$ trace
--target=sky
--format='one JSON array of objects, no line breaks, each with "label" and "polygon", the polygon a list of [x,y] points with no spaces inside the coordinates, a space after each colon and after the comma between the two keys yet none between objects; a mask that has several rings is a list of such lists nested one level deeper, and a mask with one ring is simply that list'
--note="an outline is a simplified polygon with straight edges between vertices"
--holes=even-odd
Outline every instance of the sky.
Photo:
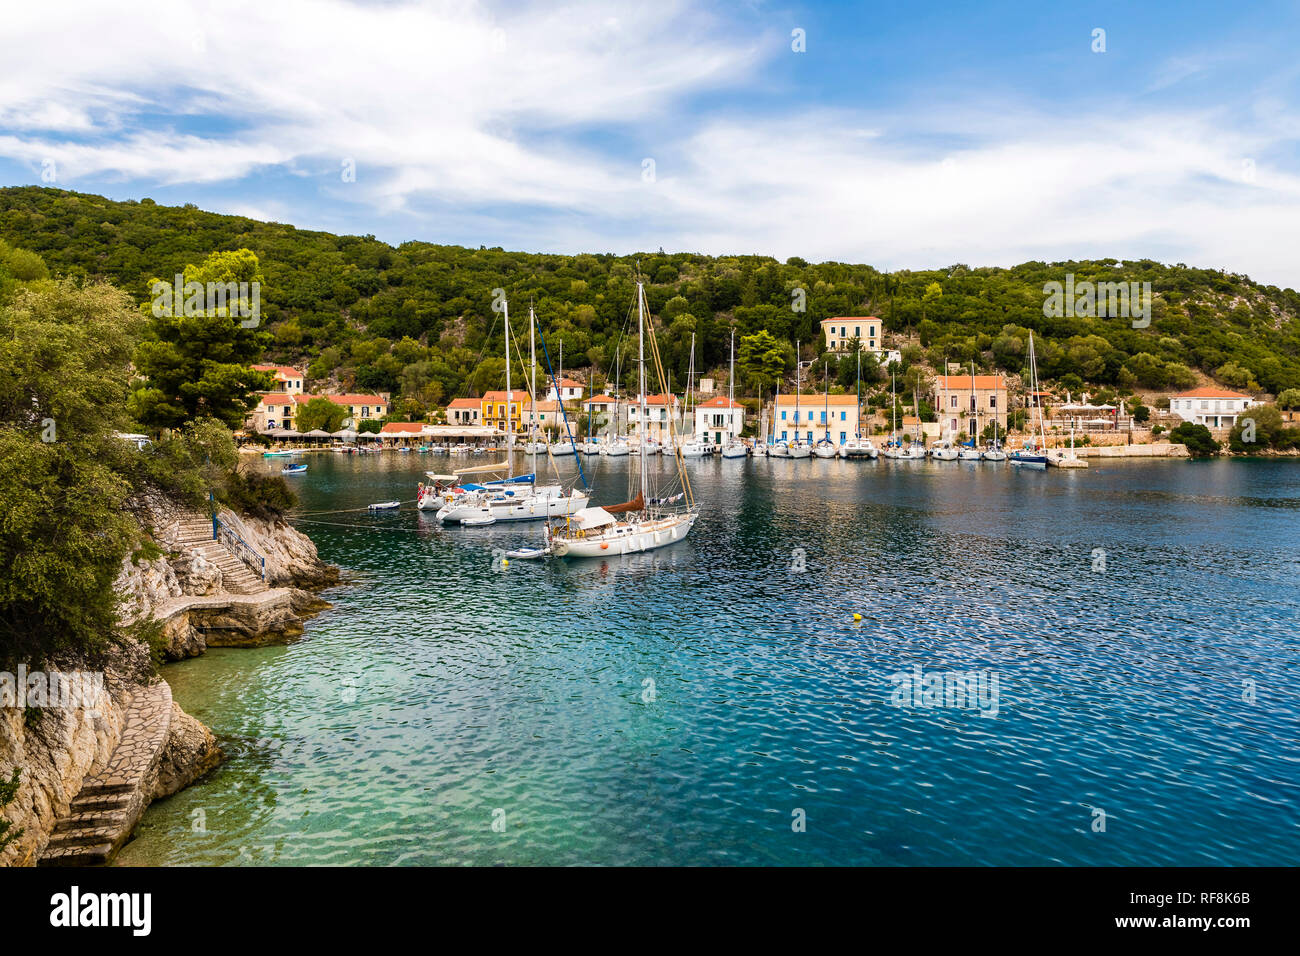
[{"label": "sky", "polygon": [[144,198],[401,243],[409,240],[565,253],[657,250],[864,262],[885,269],[1010,265],[1029,260],[1144,257],[1247,274],[1260,282],[1300,288],[1300,5],[1288,3],[1120,2],[703,3],[686,0],[508,3],[324,0],[52,2],[11,7],[0,26],[6,63],[0,74],[0,185],[45,184],[127,200]]}]

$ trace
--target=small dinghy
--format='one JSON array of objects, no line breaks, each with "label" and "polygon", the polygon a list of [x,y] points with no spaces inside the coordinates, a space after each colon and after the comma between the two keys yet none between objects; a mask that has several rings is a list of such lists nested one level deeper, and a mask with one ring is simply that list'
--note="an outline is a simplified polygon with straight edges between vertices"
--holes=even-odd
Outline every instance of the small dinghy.
[{"label": "small dinghy", "polygon": [[305,473],[308,469],[307,464],[295,464],[293,465],[287,465],[282,468],[282,475],[292,475]]},{"label": "small dinghy", "polygon": [[495,516],[490,514],[482,516],[462,519],[460,523],[464,526],[469,527],[475,527],[488,526],[494,524],[497,520]]},{"label": "small dinghy", "polygon": [[374,511],[394,510],[400,508],[400,501],[395,500],[384,502],[368,504],[368,510]]},{"label": "small dinghy", "polygon": [[505,556],[510,559],[521,559],[525,560],[540,559],[551,555],[551,550],[549,547],[541,549],[524,547],[519,549],[507,551]]}]

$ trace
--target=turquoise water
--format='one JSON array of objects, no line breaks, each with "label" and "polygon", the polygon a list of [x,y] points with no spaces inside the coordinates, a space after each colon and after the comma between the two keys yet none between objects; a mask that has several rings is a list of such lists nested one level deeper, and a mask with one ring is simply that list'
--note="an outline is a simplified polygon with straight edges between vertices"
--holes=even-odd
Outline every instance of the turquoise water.
[{"label": "turquoise water", "polygon": [[[335,606],[308,624],[305,638],[289,647],[220,651],[163,669],[180,703],[219,734],[231,759],[207,781],[151,808],[120,864],[1070,864],[1294,864],[1300,850],[1300,666],[1296,665],[1300,466],[1287,461],[1119,462],[1082,471],[1021,472],[1006,464],[708,459],[688,465],[704,513],[687,542],[650,555],[566,564],[516,561],[494,570],[492,549],[537,542],[537,525],[445,530],[409,507],[396,515],[323,514],[299,525],[352,580],[325,595]],[[394,454],[353,459],[316,455],[299,483],[305,513],[347,509],[394,497],[409,501],[422,470],[445,470],[447,458]],[[977,671],[997,679],[997,710],[893,703],[891,676],[920,664],[924,673]],[[599,463],[597,501],[622,500],[630,458]]]}]

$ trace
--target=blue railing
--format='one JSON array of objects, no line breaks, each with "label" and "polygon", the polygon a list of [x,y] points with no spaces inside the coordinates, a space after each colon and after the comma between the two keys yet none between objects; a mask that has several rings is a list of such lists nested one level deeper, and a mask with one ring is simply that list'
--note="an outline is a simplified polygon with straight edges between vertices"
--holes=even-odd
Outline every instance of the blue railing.
[{"label": "blue railing", "polygon": [[213,517],[214,538],[230,550],[257,574],[262,581],[266,580],[265,563],[265,558],[243,539],[240,535],[227,525],[221,522],[215,513]]}]

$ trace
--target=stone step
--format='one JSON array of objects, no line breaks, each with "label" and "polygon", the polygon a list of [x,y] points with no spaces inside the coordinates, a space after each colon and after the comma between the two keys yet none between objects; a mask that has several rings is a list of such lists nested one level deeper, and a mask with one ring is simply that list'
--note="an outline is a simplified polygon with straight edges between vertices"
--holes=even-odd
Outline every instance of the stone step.
[{"label": "stone step", "polygon": [[70,814],[112,812],[126,809],[129,805],[129,794],[124,794],[119,796],[97,797],[80,794],[71,801],[69,810]]},{"label": "stone step", "polygon": [[130,784],[88,784],[79,791],[78,797],[85,796],[99,798],[111,797],[120,795],[129,794],[134,790]]},{"label": "stone step", "polygon": [[106,864],[113,854],[113,845],[107,841],[91,845],[47,848],[41,856],[40,866],[98,866]]},{"label": "stone step", "polygon": [[96,846],[103,843],[111,842],[110,831],[117,829],[118,824],[111,824],[109,828],[102,828],[85,826],[61,832],[56,831],[52,833],[46,848],[46,853],[63,849]]},{"label": "stone step", "polygon": [[81,832],[98,828],[118,828],[126,821],[128,804],[124,802],[120,807],[114,807],[111,811],[99,810],[84,810],[80,812],[72,812],[58,821],[52,831],[52,835]]}]

